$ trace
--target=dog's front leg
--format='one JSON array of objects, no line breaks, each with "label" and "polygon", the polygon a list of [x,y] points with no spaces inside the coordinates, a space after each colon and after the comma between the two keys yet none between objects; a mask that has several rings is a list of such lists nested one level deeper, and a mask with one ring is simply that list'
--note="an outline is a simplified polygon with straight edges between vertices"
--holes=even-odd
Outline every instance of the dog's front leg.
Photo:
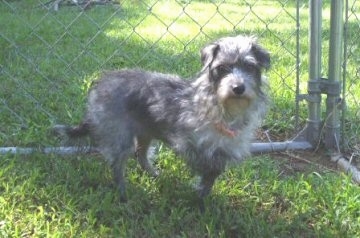
[{"label": "dog's front leg", "polygon": [[197,190],[200,200],[200,211],[203,212],[205,211],[204,198],[209,195],[216,179],[225,169],[226,165],[226,161],[227,153],[225,152],[220,148],[216,150],[215,150],[212,157],[204,159],[205,163],[203,164],[202,165],[202,170],[201,168],[200,173],[201,179]]},{"label": "dog's front leg", "polygon": [[205,211],[205,205],[204,201],[205,197],[209,195],[211,191],[215,181],[217,177],[221,174],[222,170],[210,170],[212,171],[208,171],[202,175],[201,176],[200,184],[198,186],[197,190],[199,198],[199,206],[201,213],[204,213]]}]

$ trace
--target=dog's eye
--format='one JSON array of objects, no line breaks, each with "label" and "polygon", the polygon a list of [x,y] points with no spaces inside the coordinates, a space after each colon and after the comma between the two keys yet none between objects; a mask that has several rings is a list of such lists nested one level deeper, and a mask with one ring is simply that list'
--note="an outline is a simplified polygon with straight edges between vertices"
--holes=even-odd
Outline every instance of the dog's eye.
[{"label": "dog's eye", "polygon": [[212,73],[215,78],[219,79],[230,73],[231,73],[232,70],[231,67],[224,65],[220,65],[214,68]]},{"label": "dog's eye", "polygon": [[226,73],[230,73],[232,69],[230,69],[232,68],[226,65],[220,65],[215,68],[220,72]]},{"label": "dog's eye", "polygon": [[250,75],[251,75],[256,79],[261,79],[261,69],[257,63],[253,62],[243,62],[241,67],[244,72],[246,72]]},{"label": "dog's eye", "polygon": [[231,67],[224,65],[218,65],[212,69],[210,73],[211,75],[211,79],[215,81],[215,82],[220,80],[226,76],[227,74],[231,73]]},{"label": "dog's eye", "polygon": [[258,69],[258,67],[255,63],[251,62],[245,62],[243,65],[243,66],[245,69],[246,70],[250,72],[256,72]]}]

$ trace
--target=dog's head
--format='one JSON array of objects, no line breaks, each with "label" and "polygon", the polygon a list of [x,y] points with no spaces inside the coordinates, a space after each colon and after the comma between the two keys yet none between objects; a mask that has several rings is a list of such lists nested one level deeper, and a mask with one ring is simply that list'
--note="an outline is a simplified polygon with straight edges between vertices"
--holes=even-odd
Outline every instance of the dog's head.
[{"label": "dog's head", "polygon": [[204,47],[201,52],[201,58],[203,66],[203,72],[207,74],[211,84],[213,84],[219,100],[228,111],[237,111],[248,107],[253,100],[264,94],[261,90],[262,82],[262,70],[270,68],[270,56],[268,52],[257,43],[254,37],[237,36],[235,37],[228,37],[222,38]]}]

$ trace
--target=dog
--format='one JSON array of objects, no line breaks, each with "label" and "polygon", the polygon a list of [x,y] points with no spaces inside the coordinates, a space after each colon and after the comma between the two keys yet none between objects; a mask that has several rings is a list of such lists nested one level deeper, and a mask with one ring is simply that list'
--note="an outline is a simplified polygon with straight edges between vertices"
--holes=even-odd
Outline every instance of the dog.
[{"label": "dog", "polygon": [[101,153],[112,168],[115,182],[119,188],[121,202],[127,200],[124,174],[127,159],[135,154],[140,166],[151,175],[155,177],[159,174],[147,157],[148,148],[153,140],[160,141],[171,148],[185,160],[190,169],[200,176],[199,184],[197,190],[202,209],[204,198],[210,193],[216,179],[225,169],[227,164],[241,161],[249,155],[249,149],[254,132],[259,125],[266,112],[268,101],[268,85],[262,71],[269,69],[270,65],[270,55],[268,51],[259,45],[254,37],[240,36],[224,37],[205,46],[201,51],[202,70],[194,80],[183,80],[175,75],[144,71],[140,69],[127,69],[105,73],[92,87],[89,92],[87,112],[82,122],[77,126],[56,125],[54,129],[58,134],[72,138],[88,136],[96,143]]}]

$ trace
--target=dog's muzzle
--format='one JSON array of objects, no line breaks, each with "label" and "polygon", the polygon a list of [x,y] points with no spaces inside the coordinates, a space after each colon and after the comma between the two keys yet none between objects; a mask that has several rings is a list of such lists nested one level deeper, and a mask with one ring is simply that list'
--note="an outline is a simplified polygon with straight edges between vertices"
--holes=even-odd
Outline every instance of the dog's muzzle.
[{"label": "dog's muzzle", "polygon": [[[246,89],[246,87],[243,79],[245,76],[242,71],[237,68],[234,68],[232,72],[236,79],[233,85],[232,86],[232,92],[237,96],[242,96],[244,93]],[[238,80],[241,79],[243,80]]]}]

